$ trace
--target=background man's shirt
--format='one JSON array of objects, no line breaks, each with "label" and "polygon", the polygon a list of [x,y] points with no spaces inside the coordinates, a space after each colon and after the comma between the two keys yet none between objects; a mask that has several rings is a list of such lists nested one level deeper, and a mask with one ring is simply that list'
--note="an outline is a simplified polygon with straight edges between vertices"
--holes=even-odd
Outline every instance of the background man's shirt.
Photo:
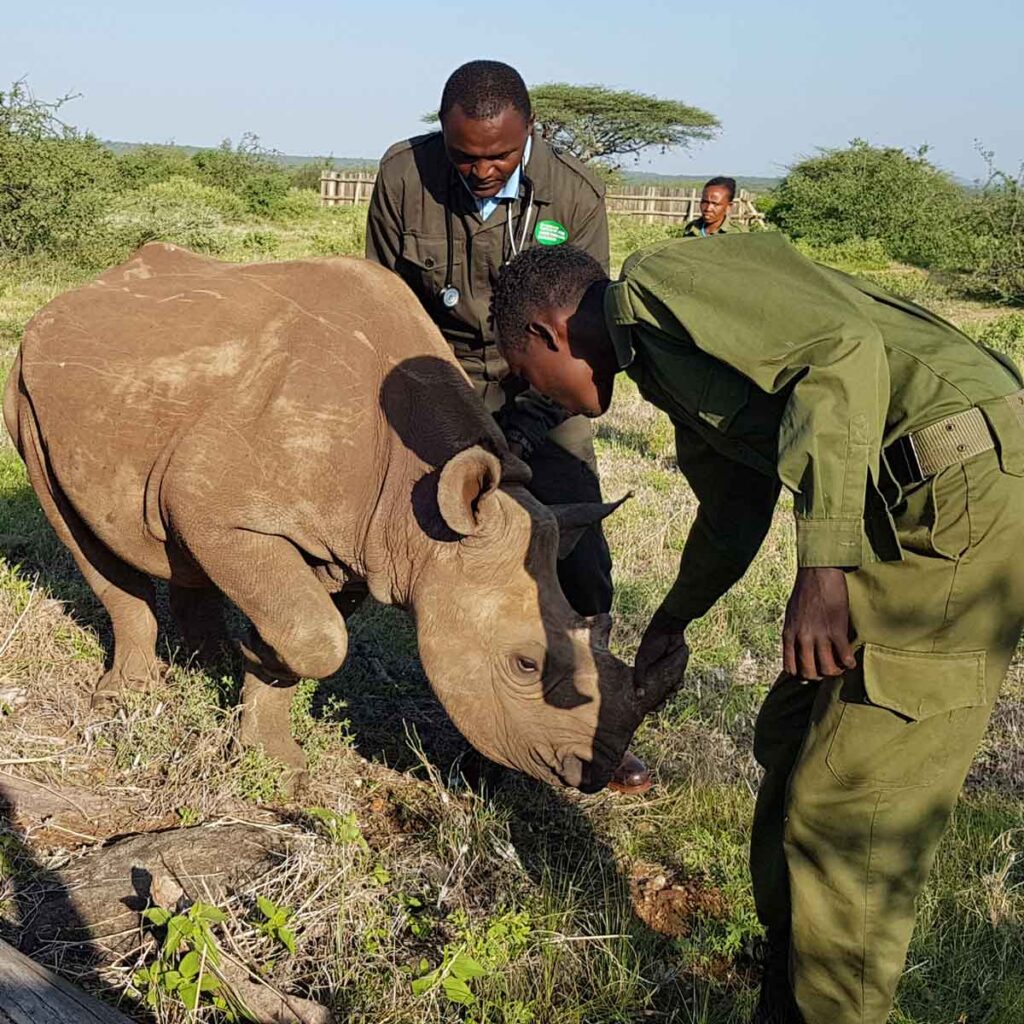
[{"label": "background man's shirt", "polygon": [[[769,527],[781,483],[794,492],[799,566],[856,567],[869,560],[898,560],[901,553],[889,509],[895,485],[884,466],[882,450],[897,438],[977,405],[998,433],[997,417],[1012,414],[1002,399],[1022,386],[1019,371],[929,311],[859,280],[806,260],[779,233],[731,234],[711,246],[683,238],[644,248],[626,260],[620,281],[607,289],[605,313],[620,364],[637,383],[643,396],[670,415],[676,428],[679,465],[701,505],[683,554],[679,576],[665,602],[668,610],[686,621],[701,615],[746,571]],[[1024,475],[1024,451],[1000,451],[1004,467]]]}]

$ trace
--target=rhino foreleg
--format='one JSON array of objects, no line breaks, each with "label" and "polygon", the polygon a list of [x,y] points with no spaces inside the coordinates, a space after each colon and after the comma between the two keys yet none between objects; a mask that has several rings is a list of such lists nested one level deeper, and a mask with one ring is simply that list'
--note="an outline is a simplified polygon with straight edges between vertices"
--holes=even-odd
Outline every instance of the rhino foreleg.
[{"label": "rhino foreleg", "polygon": [[259,746],[296,773],[305,769],[304,753],[291,736],[289,711],[295,685],[300,678],[324,678],[339,669],[347,652],[347,632],[343,618],[299,550],[287,538],[240,529],[204,528],[196,523],[178,531],[190,553],[214,585],[239,607],[252,623],[254,636],[244,650],[247,668],[243,683],[239,738],[242,746]]}]

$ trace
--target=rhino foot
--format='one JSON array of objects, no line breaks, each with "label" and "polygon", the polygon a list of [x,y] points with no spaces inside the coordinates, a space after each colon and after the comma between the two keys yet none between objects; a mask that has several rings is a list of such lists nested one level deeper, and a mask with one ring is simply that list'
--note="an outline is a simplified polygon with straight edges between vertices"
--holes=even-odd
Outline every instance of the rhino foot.
[{"label": "rhino foot", "polygon": [[301,786],[306,775],[307,761],[303,749],[291,735],[290,708],[295,685],[273,686],[248,672],[242,686],[242,705],[239,723],[238,741],[242,748],[261,748],[266,755],[284,765],[287,770],[281,784],[283,789],[289,787],[293,789]]},{"label": "rhino foot", "polygon": [[154,662],[147,668],[139,669],[134,667],[127,669],[115,666],[106,672],[98,681],[91,695],[90,706],[94,708],[107,707],[117,702],[125,694],[130,692],[141,693],[154,692],[163,682],[163,674],[158,663]]}]

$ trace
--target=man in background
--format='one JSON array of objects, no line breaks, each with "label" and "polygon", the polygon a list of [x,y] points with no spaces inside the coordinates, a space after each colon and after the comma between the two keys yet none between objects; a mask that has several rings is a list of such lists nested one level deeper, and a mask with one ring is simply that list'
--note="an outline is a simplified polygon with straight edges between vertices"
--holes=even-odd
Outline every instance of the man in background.
[{"label": "man in background", "polygon": [[703,188],[700,206],[701,215],[684,226],[683,235],[707,237],[716,234],[732,233],[746,230],[743,226],[729,219],[729,211],[736,194],[736,180],[731,177],[717,176],[707,181]]},{"label": "man in background", "polygon": [[[398,274],[410,286],[441,331],[489,411],[494,414],[513,451],[531,467],[530,493],[548,505],[602,500],[590,422],[531,391],[510,372],[498,350],[490,319],[491,293],[501,267],[518,253],[535,246],[552,247],[568,242],[592,256],[607,271],[610,261],[603,183],[577,160],[552,148],[534,129],[531,101],[523,79],[511,66],[495,61],[475,60],[458,67],[444,85],[439,112],[441,129],[394,144],[382,158],[368,213],[366,256]],[[577,613],[588,616],[610,612],[612,600],[611,557],[600,524],[588,528],[571,553],[559,562],[558,575],[565,595]],[[628,752],[610,786],[634,794],[650,788],[650,777],[642,763]]]}]

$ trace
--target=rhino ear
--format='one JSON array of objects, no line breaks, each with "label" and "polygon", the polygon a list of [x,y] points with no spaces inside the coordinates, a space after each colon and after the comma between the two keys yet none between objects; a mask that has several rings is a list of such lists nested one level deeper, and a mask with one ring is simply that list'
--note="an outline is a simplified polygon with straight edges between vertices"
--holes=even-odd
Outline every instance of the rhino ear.
[{"label": "rhino ear", "polygon": [[587,529],[607,517],[633,495],[629,492],[616,502],[605,503],[599,502],[587,502],[548,506],[558,522],[559,530],[559,541],[558,558],[562,559],[570,554]]},{"label": "rhino ear", "polygon": [[449,528],[460,535],[467,536],[477,533],[481,527],[481,506],[487,497],[497,489],[501,480],[501,464],[495,455],[479,446],[473,446],[452,457],[442,468],[438,482],[437,496],[440,513]]}]

